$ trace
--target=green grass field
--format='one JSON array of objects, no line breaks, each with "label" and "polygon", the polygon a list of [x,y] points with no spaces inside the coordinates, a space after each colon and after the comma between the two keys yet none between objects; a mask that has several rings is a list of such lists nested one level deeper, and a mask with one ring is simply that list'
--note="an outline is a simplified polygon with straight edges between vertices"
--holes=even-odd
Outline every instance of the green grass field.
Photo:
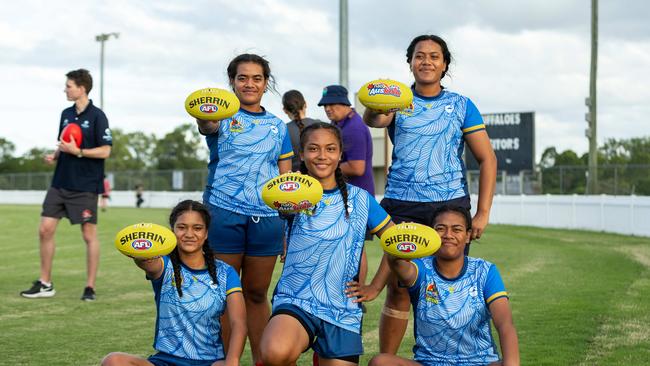
[{"label": "green grass field", "polygon": [[[522,365],[650,365],[650,239],[601,233],[492,225],[481,241],[472,245],[472,255],[485,258],[497,264],[510,293],[515,323],[518,330]],[[104,355],[112,351],[122,351],[146,356],[152,353],[155,308],[151,288],[142,271],[115,250],[112,241],[114,234],[125,225],[139,221],[166,222],[168,210],[111,208],[100,216],[99,232],[102,247],[101,262],[97,287],[98,300],[92,304],[79,301],[85,282],[85,249],[77,227],[62,221],[58,230],[53,279],[57,292],[55,298],[30,300],[19,297],[19,292],[28,287],[38,275],[39,262],[37,230],[40,208],[35,206],[6,206],[0,206],[0,271],[2,275],[0,283],[0,344],[3,351],[0,360],[1,365],[97,365]],[[364,323],[364,341],[366,353],[362,360],[362,366],[378,351],[378,315],[384,299],[380,298],[369,304]],[[371,275],[375,270],[381,253],[377,244],[368,245]],[[399,353],[409,358],[413,339],[410,329]],[[251,365],[250,353],[246,350],[241,365]],[[310,365],[304,356],[299,364]],[[279,275],[281,268],[278,264],[275,275]]]}]

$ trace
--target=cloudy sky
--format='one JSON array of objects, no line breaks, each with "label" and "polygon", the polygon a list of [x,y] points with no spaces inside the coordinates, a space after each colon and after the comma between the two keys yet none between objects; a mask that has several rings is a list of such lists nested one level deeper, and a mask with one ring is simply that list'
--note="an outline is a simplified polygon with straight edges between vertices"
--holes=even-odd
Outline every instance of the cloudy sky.
[{"label": "cloudy sky", "polygon": [[[23,0],[3,4],[0,20],[0,136],[14,142],[20,155],[32,147],[54,147],[60,111],[69,105],[63,93],[66,71],[82,67],[91,70],[97,84],[90,97],[99,102],[99,43],[94,40],[97,33],[120,32],[120,37],[106,42],[104,105],[111,127],[131,131],[139,130],[161,135],[184,122],[191,122],[182,105],[189,92],[206,86],[227,87],[226,67],[229,60],[243,52],[261,53],[269,59],[281,93],[290,89],[301,89],[308,100],[310,116],[325,119],[325,114],[316,105],[323,86],[338,82],[338,2],[334,0],[128,1],[45,1]],[[590,57],[590,0],[535,0],[433,1],[349,0],[350,89],[356,90],[366,81],[384,76],[410,83],[412,79],[405,61],[405,50],[413,36],[425,33],[440,35],[448,41],[454,58],[445,86],[470,97],[483,113],[536,111],[536,150],[538,157],[548,145],[584,153],[587,149],[584,97],[588,96]],[[599,140],[650,135],[650,24],[650,4],[644,0],[628,1],[600,0],[598,95]],[[281,108],[280,95],[267,94],[262,103],[268,110],[286,120]]]}]

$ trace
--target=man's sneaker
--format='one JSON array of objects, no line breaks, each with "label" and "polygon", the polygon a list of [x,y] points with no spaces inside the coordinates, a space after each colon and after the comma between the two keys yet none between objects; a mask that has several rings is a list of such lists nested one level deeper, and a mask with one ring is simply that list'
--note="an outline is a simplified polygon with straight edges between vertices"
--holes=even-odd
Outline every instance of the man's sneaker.
[{"label": "man's sneaker", "polygon": [[28,298],[38,298],[53,297],[56,292],[54,289],[53,284],[51,284],[48,287],[39,280],[35,281],[30,289],[20,292],[21,296]]},{"label": "man's sneaker", "polygon": [[91,287],[85,287],[81,300],[86,301],[92,301],[96,300],[96,297],[94,289]]}]

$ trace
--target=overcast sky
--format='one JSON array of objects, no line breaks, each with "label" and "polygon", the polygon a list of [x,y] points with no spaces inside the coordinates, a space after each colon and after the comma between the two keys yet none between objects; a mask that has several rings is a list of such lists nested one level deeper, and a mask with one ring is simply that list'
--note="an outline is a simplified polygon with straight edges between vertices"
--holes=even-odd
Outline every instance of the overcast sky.
[{"label": "overcast sky", "polygon": [[[310,116],[325,119],[324,111],[316,106],[323,86],[338,82],[338,2],[334,0],[128,1],[41,1],[23,0],[4,3],[0,18],[0,135],[16,144],[18,155],[33,147],[54,147],[61,109],[70,106],[63,92],[66,71],[82,67],[90,70],[96,81],[90,96],[99,105],[99,43],[94,40],[97,33],[120,32],[119,38],[106,42],[104,108],[111,126],[128,132],[138,130],[162,135],[182,123],[192,121],[183,108],[184,98],[193,90],[208,86],[227,87],[226,66],[231,58],[246,51],[267,56],[278,83],[279,95],[267,94],[262,103],[269,111],[286,120],[281,108],[281,93],[297,88],[307,96]],[[382,76],[410,83],[412,79],[405,61],[405,51],[411,39],[420,34],[438,34],[448,41],[454,60],[442,85],[471,98],[482,113],[532,111],[536,113],[536,156],[549,146],[585,153],[588,146],[584,133],[585,98],[589,93],[590,43],[590,0],[535,0],[433,1],[349,0],[350,88],[354,92],[365,82]],[[650,135],[650,24],[650,3],[644,0],[628,1],[600,0],[598,84],[598,140]]]}]

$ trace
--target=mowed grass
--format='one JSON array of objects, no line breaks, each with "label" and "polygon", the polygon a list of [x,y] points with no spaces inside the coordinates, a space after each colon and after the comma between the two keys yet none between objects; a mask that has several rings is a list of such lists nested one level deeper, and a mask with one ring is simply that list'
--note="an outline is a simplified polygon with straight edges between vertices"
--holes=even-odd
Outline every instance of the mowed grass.
[{"label": "mowed grass", "polygon": [[[482,240],[472,245],[471,255],[485,258],[497,264],[510,294],[514,317],[519,336],[522,365],[650,365],[650,239],[601,233],[492,225]],[[31,300],[20,297],[19,293],[38,277],[39,259],[37,230],[40,210],[37,206],[0,206],[0,274],[0,344],[3,351],[0,361],[4,365],[97,365],[105,354],[116,350],[146,356],[152,353],[155,312],[152,290],[142,271],[115,250],[112,241],[114,234],[125,225],[141,221],[166,224],[168,210],[111,208],[100,216],[99,232],[102,249],[96,303],[86,303],[79,300],[85,281],[85,249],[77,226],[61,221],[57,235],[57,249],[54,264],[54,282],[57,294],[54,298]],[[369,305],[363,326],[366,355],[361,360],[363,366],[378,350],[378,321],[384,294]],[[367,245],[372,275],[382,254],[377,243]],[[401,356],[410,357],[413,339],[411,325],[400,350]],[[251,365],[248,347],[242,360],[242,365]],[[310,365],[311,353],[301,358],[299,365]],[[277,265],[273,284],[282,269]]]}]

